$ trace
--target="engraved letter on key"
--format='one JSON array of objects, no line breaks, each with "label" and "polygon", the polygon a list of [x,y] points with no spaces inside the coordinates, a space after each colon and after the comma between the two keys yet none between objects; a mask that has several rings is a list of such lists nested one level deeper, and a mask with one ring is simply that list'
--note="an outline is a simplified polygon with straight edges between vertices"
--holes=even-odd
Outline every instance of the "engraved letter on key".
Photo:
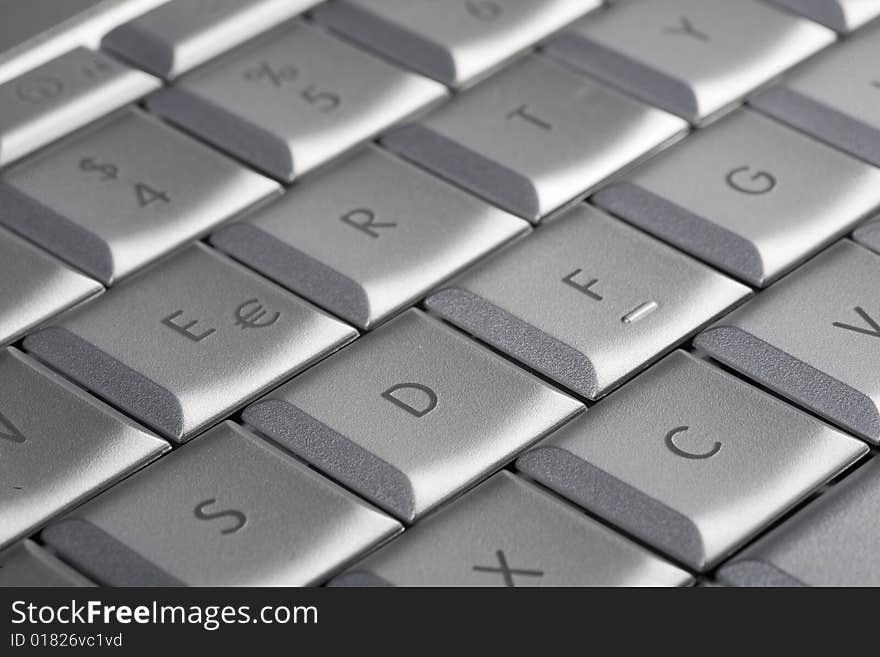
[{"label": "engraved letter on key", "polygon": [[216,503],[216,499],[210,498],[199,503],[194,509],[194,514],[196,518],[207,521],[216,519],[229,518],[233,520],[234,524],[221,530],[221,534],[228,534],[237,532],[244,527],[247,521],[246,515],[240,511],[235,509],[227,509],[211,512],[205,512],[206,507],[212,506]]},{"label": "engraved letter on key", "polygon": [[24,436],[6,416],[0,413],[0,439],[6,440],[17,443],[22,443],[26,440]]},{"label": "engraved letter on key", "polygon": [[592,279],[582,284],[575,281],[575,278],[581,274],[583,270],[578,268],[561,279],[563,283],[578,290],[584,294],[598,301],[603,300],[603,297],[590,289],[594,285],[598,283],[598,279]]},{"label": "engraved letter on key", "polygon": [[373,238],[380,238],[380,233],[375,229],[384,228],[394,228],[398,224],[391,222],[384,223],[376,221],[375,213],[372,210],[364,208],[358,208],[341,215],[340,220],[349,225]]},{"label": "engraved letter on key", "polygon": [[742,166],[731,170],[727,175],[725,179],[727,184],[733,189],[739,192],[754,195],[759,195],[767,193],[774,189],[777,183],[776,177],[764,171],[750,172],[750,167],[746,166]]},{"label": "engraved letter on key", "polygon": [[668,432],[665,437],[665,441],[668,448],[675,454],[680,457],[694,460],[700,460],[710,458],[719,452],[722,448],[722,444],[716,441],[710,449],[704,452],[694,452],[683,449],[676,443],[676,436],[689,430],[689,426],[681,426],[673,429]]},{"label": "engraved letter on key", "polygon": [[215,333],[215,329],[211,328],[206,330],[201,333],[194,333],[189,330],[198,323],[197,319],[184,324],[180,324],[173,322],[176,318],[183,314],[183,310],[178,310],[161,320],[162,324],[170,328],[183,335],[194,342],[199,342]]},{"label": "engraved letter on key", "polygon": [[[412,415],[418,418],[422,417],[437,407],[438,398],[435,392],[428,387],[417,383],[399,383],[382,392],[381,396]],[[401,391],[405,394],[400,395]]]}]

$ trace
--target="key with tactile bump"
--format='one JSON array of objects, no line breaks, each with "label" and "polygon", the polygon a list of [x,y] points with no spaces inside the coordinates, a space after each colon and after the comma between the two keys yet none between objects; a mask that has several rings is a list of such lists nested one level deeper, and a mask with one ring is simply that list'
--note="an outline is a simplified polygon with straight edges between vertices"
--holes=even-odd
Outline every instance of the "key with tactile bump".
[{"label": "key with tactile bump", "polygon": [[526,447],[582,410],[583,406],[434,319],[415,309],[409,310],[244,410],[242,418],[263,434],[407,523],[414,521],[456,493],[492,473]]},{"label": "key with tactile bump", "polygon": [[426,299],[426,307],[459,327],[584,397],[597,399],[749,295],[749,289],[590,206],[582,204],[459,278]]},{"label": "key with tactile bump", "polygon": [[876,553],[880,540],[880,525],[877,521],[877,503],[880,498],[880,460],[875,458],[847,477],[719,569],[718,578],[724,583],[735,586],[822,586],[845,587],[880,586],[880,574],[877,569]]},{"label": "key with tactile bump", "polygon": [[244,263],[361,328],[370,328],[418,299],[442,281],[495,248],[528,230],[528,224],[450,185],[377,148],[370,147],[287,193],[283,198],[250,216],[246,222],[230,224],[211,235],[213,244]]},{"label": "key with tactile bump", "polygon": [[278,179],[288,182],[446,96],[445,86],[418,75],[401,70],[317,29],[297,21],[238,49],[180,79],[173,87],[166,88],[146,100],[150,109]]},{"label": "key with tactile bump", "polygon": [[777,119],[866,161],[880,167],[880,114],[877,109],[880,98],[880,76],[875,63],[880,60],[880,24],[867,27],[801,66],[776,84],[753,95],[749,100],[750,105]]},{"label": "key with tactile bump", "polygon": [[541,489],[506,471],[502,471],[402,535],[331,581],[330,586],[364,587],[369,586],[490,586],[523,587],[596,586],[681,586],[690,584],[693,579],[688,573],[660,559]]},{"label": "key with tactile bump", "polygon": [[172,0],[112,30],[102,39],[101,47],[168,81],[184,73],[316,4],[317,0]]},{"label": "key with tactile bump", "polygon": [[677,351],[519,458],[517,468],[570,500],[695,569],[705,571],[867,452],[865,445],[739,379],[683,351]]},{"label": "key with tactile bump", "polygon": [[880,312],[876,292],[880,287],[880,256],[846,240],[837,243],[695,338],[695,345],[716,359],[810,410],[876,444],[880,442],[880,386],[876,365],[880,347]]},{"label": "key with tactile bump", "polygon": [[449,3],[426,0],[347,0],[322,4],[313,13],[318,20],[351,39],[419,72],[456,87],[468,84],[483,76],[513,56],[601,4],[598,0],[453,0]]},{"label": "key with tactile bump", "polygon": [[0,85],[0,165],[4,165],[151,92],[160,86],[160,81],[142,72],[132,69],[101,53],[77,48],[14,79]]},{"label": "key with tactile bump", "polygon": [[300,586],[318,583],[400,530],[400,524],[386,516],[275,447],[231,422],[225,422],[43,530],[40,538],[68,562],[102,586]]},{"label": "key with tactile bump", "polygon": [[169,449],[169,445],[14,348],[0,350],[0,547],[26,535],[50,518],[84,500],[156,458]]},{"label": "key with tactile bump", "polygon": [[184,441],[244,403],[328,353],[354,339],[357,332],[204,245],[196,244],[115,288],[98,301],[68,315],[59,323],[25,337],[24,348],[173,441]]},{"label": "key with tactile bump", "polygon": [[847,231],[880,203],[880,170],[814,140],[756,112],[742,109],[700,131],[594,195],[590,201],[753,286],[766,286]]},{"label": "key with tactile bump", "polygon": [[575,23],[545,48],[551,55],[692,122],[698,122],[730,105],[757,87],[834,41],[835,35],[831,30],[755,0],[644,0],[639,2],[622,2]]},{"label": "key with tactile bump", "polygon": [[848,33],[860,27],[872,19],[880,15],[880,1],[876,0],[771,0],[775,3],[820,23],[840,33]]},{"label": "key with tactile bump", "polygon": [[667,113],[650,107],[600,83],[588,79],[544,57],[531,54],[485,82],[461,94],[426,118],[391,131],[381,140],[389,148],[533,223],[587,190],[622,167],[647,154],[684,131],[686,123]]},{"label": "key with tactile bump", "polygon": [[121,111],[20,162],[0,175],[0,221],[108,286],[155,259],[281,190],[278,184],[247,169],[135,108]]},{"label": "key with tactile bump", "polygon": [[60,312],[100,292],[104,288],[95,281],[69,268],[38,248],[0,227],[0,344],[13,341],[23,333]]},{"label": "key with tactile bump", "polygon": [[30,588],[41,587],[90,587],[94,585],[87,579],[54,557],[31,540],[24,540],[0,552],[0,588],[13,587],[26,587]]}]

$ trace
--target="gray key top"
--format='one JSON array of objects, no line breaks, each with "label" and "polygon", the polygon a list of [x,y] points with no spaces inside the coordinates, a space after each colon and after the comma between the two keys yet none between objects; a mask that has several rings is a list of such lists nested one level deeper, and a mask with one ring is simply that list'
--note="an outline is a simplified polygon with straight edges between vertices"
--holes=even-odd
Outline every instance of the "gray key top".
[{"label": "gray key top", "polygon": [[180,80],[177,85],[151,96],[147,104],[152,110],[279,179],[290,181],[445,96],[445,87],[419,75],[404,72],[314,28],[297,22],[235,51]]},{"label": "gray key top", "polygon": [[448,498],[491,473],[524,448],[583,409],[582,405],[539,381],[444,325],[415,310],[410,310],[244,410],[243,419],[270,438],[402,520],[410,523]]},{"label": "gray key top", "polygon": [[880,254],[880,216],[876,216],[872,221],[867,222],[855,230],[852,237],[861,244],[874,251]]},{"label": "gray key top", "polygon": [[601,4],[598,0],[454,0],[450,3],[429,0],[348,0],[323,4],[313,12],[317,19],[348,37],[404,65],[450,85],[460,87],[482,77],[515,55]]},{"label": "gray key top", "polygon": [[880,307],[876,302],[876,291],[880,285],[880,257],[844,239],[765,292],[697,337],[694,344],[719,360],[784,396],[874,443],[880,443],[880,379],[877,375],[877,351],[880,346]]},{"label": "gray key top", "polygon": [[747,288],[593,208],[581,205],[457,280],[427,298],[426,307],[484,341],[586,398],[597,399],[750,294]]},{"label": "gray key top", "polygon": [[574,66],[692,122],[697,122],[723,109],[754,89],[833,41],[835,37],[833,32],[810,21],[793,16],[756,0],[644,0],[640,2],[619,2],[609,9],[577,22],[546,47],[548,52]]},{"label": "gray key top", "polygon": [[869,462],[728,563],[720,568],[718,578],[725,583],[736,586],[828,586],[843,587],[880,586],[876,557],[877,547],[880,543],[880,525],[877,521],[877,504],[880,497],[880,460],[875,458]]},{"label": "gray key top", "polygon": [[51,517],[83,500],[157,457],[169,448],[168,444],[143,430],[135,424],[13,348],[0,351],[0,483],[0,546],[8,544],[33,530]]},{"label": "gray key top", "polygon": [[94,585],[87,579],[58,560],[30,540],[25,540],[10,547],[0,553],[0,588],[9,587],[87,587]]},{"label": "gray key top", "polygon": [[316,4],[317,0],[172,0],[112,30],[103,38],[101,46],[145,70],[170,80],[297,14]]},{"label": "gray key top", "polygon": [[518,468],[555,491],[697,570],[706,570],[867,452],[867,446],[683,351],[676,351],[629,385],[616,392],[518,460]]},{"label": "gray key top", "polygon": [[0,221],[107,285],[112,283],[280,190],[275,182],[250,171],[140,111],[128,108],[5,171],[0,179]]},{"label": "gray key top", "polygon": [[880,171],[750,110],[741,110],[700,131],[631,174],[626,181],[612,184],[592,197],[594,203],[670,243],[752,285],[761,287],[769,284],[844,233],[880,203]]},{"label": "gray key top", "polygon": [[402,529],[399,524],[265,441],[227,421],[42,531],[41,538],[67,561],[103,586],[304,586],[322,581],[369,549]]},{"label": "gray key top", "polygon": [[356,337],[355,331],[205,246],[197,244],[107,293],[97,302],[66,316],[61,323],[25,337],[24,348],[170,439],[184,441],[255,396]]},{"label": "gray key top", "polygon": [[137,99],[160,86],[159,80],[121,64],[103,54],[82,48],[77,48],[15,79],[0,85],[0,165],[5,165],[78,128]]},{"label": "gray key top", "polygon": [[587,79],[543,57],[532,55],[458,97],[423,120],[392,131],[382,139],[386,146],[524,218],[535,222],[626,165],[661,146],[686,128],[684,122],[664,112],[649,107],[610,88]]},{"label": "gray key top", "polygon": [[876,69],[876,63],[880,58],[880,24],[861,31],[807,63],[781,82],[754,95],[749,101],[752,106],[774,117],[856,156],[876,166],[880,166],[880,114],[876,111],[880,97],[880,76]]},{"label": "gray key top", "polygon": [[505,587],[618,586],[682,586],[693,582],[689,574],[658,558],[545,492],[508,472],[502,471],[449,505],[333,580],[330,586],[498,586]]},{"label": "gray key top", "polygon": [[26,331],[73,305],[98,293],[103,289],[100,284],[68,268],[41,250],[0,227],[0,344],[13,341]]},{"label": "gray key top", "polygon": [[777,4],[822,24],[840,33],[849,33],[880,14],[880,1],[876,0],[771,0]]},{"label": "gray key top", "polygon": [[370,328],[417,300],[434,286],[498,246],[529,229],[528,224],[465,193],[373,146],[287,194],[284,198],[249,218],[248,222],[229,225],[212,236],[212,243],[250,266],[359,327]]}]

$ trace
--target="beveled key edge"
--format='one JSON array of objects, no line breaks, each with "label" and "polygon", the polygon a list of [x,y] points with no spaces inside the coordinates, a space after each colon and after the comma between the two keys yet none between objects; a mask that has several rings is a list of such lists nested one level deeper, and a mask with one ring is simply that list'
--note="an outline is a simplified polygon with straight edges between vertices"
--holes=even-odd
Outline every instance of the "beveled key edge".
[{"label": "beveled key edge", "polygon": [[694,346],[708,353],[712,358],[781,395],[875,444],[880,444],[880,410],[870,397],[736,326],[726,325],[723,320],[717,325],[707,329],[694,338]]},{"label": "beveled key edge", "polygon": [[748,98],[748,105],[785,124],[789,125],[872,165],[880,167],[880,130],[866,124],[821,102],[811,98],[785,86],[784,82],[760,91]]},{"label": "beveled key edge", "polygon": [[880,254],[880,216],[874,216],[873,218],[864,223],[855,230],[852,236],[854,240],[869,249]]}]

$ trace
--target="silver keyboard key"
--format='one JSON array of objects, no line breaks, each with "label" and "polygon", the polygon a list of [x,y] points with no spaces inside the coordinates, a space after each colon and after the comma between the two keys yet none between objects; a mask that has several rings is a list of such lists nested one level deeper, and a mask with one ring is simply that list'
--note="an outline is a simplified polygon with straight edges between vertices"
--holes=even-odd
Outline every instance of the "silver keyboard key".
[{"label": "silver keyboard key", "polygon": [[138,110],[126,109],[5,171],[0,179],[0,221],[107,285],[112,283],[280,190],[276,182],[252,172]]},{"label": "silver keyboard key", "polygon": [[762,84],[832,42],[835,37],[833,32],[810,21],[793,16],[756,0],[643,0],[639,2],[622,2],[577,22],[546,47],[548,52],[574,66],[692,122],[698,122],[730,105]]},{"label": "silver keyboard key", "polygon": [[497,75],[462,94],[426,118],[394,130],[383,138],[383,143],[404,156],[465,187],[523,218],[535,222],[629,163],[663,145],[685,129],[685,122],[664,112],[649,107],[606,86],[587,79],[541,56],[530,55]]},{"label": "silver keyboard key", "polygon": [[137,66],[167,80],[171,80],[197,66],[313,6],[318,0],[172,0],[112,30],[103,38],[101,46]]},{"label": "silver keyboard key", "polygon": [[560,494],[697,570],[705,571],[868,451],[865,445],[773,397],[683,351],[676,351],[630,384],[608,397],[519,459],[517,468]]},{"label": "silver keyboard key", "polygon": [[429,0],[347,0],[323,4],[314,11],[315,17],[332,29],[408,67],[453,86],[460,87],[484,76],[512,57],[601,4],[600,0],[455,0],[444,2]]},{"label": "silver keyboard key", "polygon": [[750,294],[747,288],[591,207],[582,205],[539,229],[535,233],[427,298],[426,307],[468,332],[582,396],[596,400]]},{"label": "silver keyboard key", "polygon": [[777,4],[822,24],[840,33],[848,33],[880,15],[880,1],[876,0],[771,0]]},{"label": "silver keyboard key", "polygon": [[230,422],[225,422],[45,529],[40,537],[68,562],[103,586],[300,586],[318,583],[401,529],[399,524],[281,451]]},{"label": "silver keyboard key", "polygon": [[13,348],[0,351],[0,482],[0,546],[8,544],[32,531],[50,518],[92,495],[169,450],[168,444],[143,430],[135,424]]},{"label": "silver keyboard key", "polygon": [[582,410],[583,406],[416,309],[408,311],[244,410],[243,419],[271,439],[402,520],[410,523],[453,495],[488,475],[524,448]]},{"label": "silver keyboard key", "polygon": [[880,378],[877,373],[877,350],[880,346],[880,307],[876,302],[876,291],[880,286],[880,257],[845,239],[831,247],[785,279],[764,291],[749,303],[697,336],[695,344],[718,360],[812,411],[874,443],[880,443]]},{"label": "silver keyboard key", "polygon": [[498,586],[505,587],[620,586],[682,586],[693,582],[688,573],[660,559],[547,493],[506,471],[502,471],[407,532],[330,582],[330,586]]},{"label": "silver keyboard key", "polygon": [[109,292],[97,302],[66,316],[61,323],[25,337],[24,348],[165,436],[176,441],[184,441],[254,397],[333,350],[354,339],[357,332],[205,246],[196,244]]},{"label": "silver keyboard key", "polygon": [[804,65],[777,84],[754,95],[749,101],[752,106],[774,117],[870,163],[880,167],[880,115],[876,109],[880,100],[880,76],[876,69],[876,62],[880,60],[880,24],[861,31]]},{"label": "silver keyboard key", "polygon": [[719,579],[726,584],[736,586],[823,586],[846,587],[880,586],[880,574],[877,569],[877,547],[880,543],[880,525],[877,521],[877,504],[880,497],[880,460],[874,459],[812,502],[794,516],[719,569]]},{"label": "silver keyboard key", "polygon": [[244,263],[361,328],[370,328],[417,300],[431,288],[485,254],[528,229],[528,224],[471,196],[377,148],[370,147],[285,195],[282,199],[250,217],[247,222],[228,225],[212,235],[212,243]]},{"label": "silver keyboard key", "polygon": [[629,175],[624,182],[615,183],[593,195],[592,202],[751,285],[763,288],[846,232],[880,203],[880,171],[750,110],[741,110],[698,132]]},{"label": "silver keyboard key", "polygon": [[32,541],[25,540],[10,547],[0,553],[0,588],[13,587],[89,587],[94,585],[87,579],[58,560]]},{"label": "silver keyboard key", "polygon": [[280,180],[290,181],[445,96],[447,90],[437,82],[398,69],[312,27],[298,22],[229,54],[181,79],[176,85],[151,96],[147,101],[149,108]]},{"label": "silver keyboard key", "polygon": [[65,266],[41,250],[0,227],[0,344],[14,341],[26,331],[79,302],[99,293],[103,289],[100,284]]},{"label": "silver keyboard key", "polygon": [[81,48],[77,48],[12,80],[0,85],[0,165],[5,165],[94,120],[135,100],[159,87],[161,82],[151,76],[128,67],[100,53]]}]

